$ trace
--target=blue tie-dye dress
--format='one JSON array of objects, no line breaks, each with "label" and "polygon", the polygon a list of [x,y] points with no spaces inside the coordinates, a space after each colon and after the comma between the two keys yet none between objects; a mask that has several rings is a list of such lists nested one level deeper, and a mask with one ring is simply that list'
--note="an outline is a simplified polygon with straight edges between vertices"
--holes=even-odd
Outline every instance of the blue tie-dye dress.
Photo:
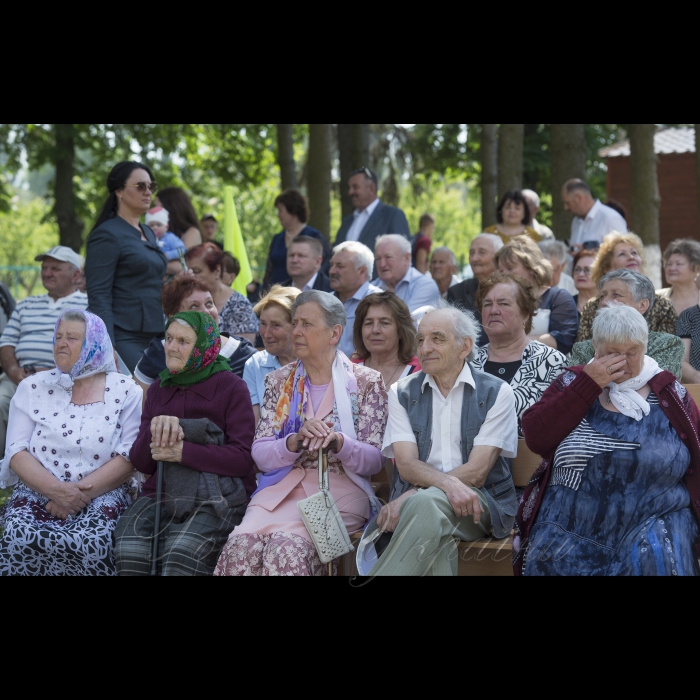
[{"label": "blue tie-dye dress", "polygon": [[577,429],[563,441],[556,451],[549,481],[537,517],[530,534],[530,543],[524,567],[524,575],[621,575],[679,576],[700,575],[692,546],[698,537],[698,526],[690,506],[690,496],[683,482],[683,476],[689,466],[690,454],[658,404],[658,400],[652,392],[648,398],[651,412],[640,421],[604,409],[597,399]]}]

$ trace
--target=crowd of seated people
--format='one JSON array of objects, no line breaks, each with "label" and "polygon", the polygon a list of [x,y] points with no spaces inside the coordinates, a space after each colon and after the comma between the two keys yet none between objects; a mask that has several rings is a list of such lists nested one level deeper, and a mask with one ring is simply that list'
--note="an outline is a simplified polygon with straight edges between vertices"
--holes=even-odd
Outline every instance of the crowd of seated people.
[{"label": "crowd of seated people", "polygon": [[[156,205],[172,209],[169,222],[185,253],[168,259],[150,227],[140,222],[157,188],[147,166],[122,162],[108,176],[109,194],[87,247],[87,295],[77,290],[83,259],[60,246],[40,256],[47,295],[19,302],[0,337],[5,402],[0,487],[14,489],[0,520],[0,575],[334,575],[340,558],[329,559],[300,507],[319,492],[319,463],[327,464],[326,502],[337,529],[352,537],[361,575],[456,575],[458,543],[513,537],[516,575],[700,575],[693,549],[700,534],[700,413],[682,382],[700,381],[700,244],[681,238],[663,254],[668,288],[657,291],[643,272],[643,247],[633,232],[611,230],[588,242],[585,226],[572,250],[533,229],[532,193],[508,192],[499,203],[497,225],[474,238],[469,251],[473,277],[459,282],[455,255],[440,245],[417,266],[402,211],[378,202],[375,175],[365,167],[351,174],[350,194],[357,211],[344,221],[332,249],[323,234],[307,226],[308,208],[300,192],[288,191],[275,201],[284,231],[273,239],[267,277],[255,305],[230,287],[239,269],[211,239],[202,244],[198,221],[184,191],[167,189]],[[513,461],[524,444],[545,459],[522,496],[513,481]],[[372,483],[388,464],[392,478],[388,502],[378,500]],[[562,193],[573,210],[584,200],[578,180]]]}]

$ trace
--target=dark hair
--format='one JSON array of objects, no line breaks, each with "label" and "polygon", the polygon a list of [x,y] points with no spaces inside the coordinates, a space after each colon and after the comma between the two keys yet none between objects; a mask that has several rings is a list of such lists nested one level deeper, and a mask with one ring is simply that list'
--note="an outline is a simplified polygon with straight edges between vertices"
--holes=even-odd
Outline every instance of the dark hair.
[{"label": "dark hair", "polygon": [[376,174],[364,165],[362,167],[350,173],[350,178],[354,176],[359,174],[363,174],[366,180],[370,181],[374,184],[376,189],[378,186],[378,179]]},{"label": "dark hair", "polygon": [[190,275],[178,275],[163,287],[161,299],[164,314],[169,318],[180,311],[180,307],[185,298],[198,291],[212,293],[207,285]]},{"label": "dark hair", "polygon": [[207,242],[188,249],[185,254],[186,261],[195,258],[202,257],[205,263],[212,273],[218,266],[223,273],[224,267],[224,253],[218,246],[210,242]]},{"label": "dark hair", "polygon": [[688,261],[693,271],[700,267],[700,243],[695,240],[687,238],[676,239],[671,242],[663,253],[663,263],[666,264],[671,256],[675,254],[684,256]]},{"label": "dark hair", "polygon": [[201,218],[201,222],[208,221],[206,220],[211,220],[215,222],[216,223],[218,223],[216,218],[215,218],[213,214],[207,214]]},{"label": "dark hair", "polygon": [[290,214],[297,217],[302,224],[308,222],[309,212],[306,198],[297,189],[288,189],[276,197],[274,206],[283,205]]},{"label": "dark hair", "polygon": [[292,245],[299,244],[307,244],[315,253],[317,257],[323,257],[324,252],[323,249],[323,245],[320,240],[314,237],[300,235],[294,238],[289,244],[290,249]]},{"label": "dark hair", "polygon": [[117,215],[118,207],[118,198],[115,192],[124,188],[128,179],[134,170],[139,169],[145,170],[153,181],[153,176],[151,170],[145,165],[139,162],[125,161],[115,165],[110,172],[107,178],[106,183],[109,194],[100,212],[92,229],[93,230],[109,219],[113,218]]},{"label": "dark hair", "polygon": [[531,223],[531,219],[527,202],[525,198],[519,190],[512,190],[506,192],[501,199],[498,205],[496,214],[498,223],[503,223],[502,211],[508,201],[512,201],[519,204],[522,204],[524,208],[524,216],[521,222],[524,225],[528,225]]},{"label": "dark hair", "polygon": [[585,192],[592,197],[592,192],[590,186],[584,181],[575,177],[574,179],[569,180],[564,184],[564,188],[567,194],[570,194],[577,190],[580,191]]},{"label": "dark hair", "polygon": [[603,204],[611,208],[621,215],[624,220],[627,221],[627,213],[625,208],[618,200],[610,199]]},{"label": "dark hair", "polygon": [[353,330],[353,339],[356,352],[360,359],[365,360],[372,354],[366,349],[363,341],[362,328],[367,314],[371,306],[386,306],[397,325],[398,337],[398,358],[400,362],[407,363],[415,356],[417,345],[416,332],[408,306],[393,292],[388,291],[381,293],[370,294],[360,301],[356,309]]},{"label": "dark hair", "polygon": [[224,267],[225,271],[229,274],[233,274],[237,276],[240,272],[240,263],[231,253],[224,251],[223,253],[224,263]]},{"label": "dark hair", "polygon": [[419,224],[419,229],[421,229],[427,224],[435,224],[435,218],[430,214],[425,214],[420,217]]},{"label": "dark hair", "polygon": [[194,227],[201,233],[201,226],[194,208],[189,197],[181,188],[175,187],[168,187],[158,191],[157,196],[162,205],[169,212],[170,226],[170,230],[181,238],[189,228]]},{"label": "dark hair", "polygon": [[476,299],[477,308],[482,312],[483,302],[487,294],[498,284],[507,284],[515,287],[516,291],[516,301],[522,313],[527,318],[524,329],[526,334],[530,333],[532,326],[532,319],[539,306],[539,300],[535,295],[533,286],[531,282],[517,275],[507,275],[498,271],[485,280],[479,283]]}]

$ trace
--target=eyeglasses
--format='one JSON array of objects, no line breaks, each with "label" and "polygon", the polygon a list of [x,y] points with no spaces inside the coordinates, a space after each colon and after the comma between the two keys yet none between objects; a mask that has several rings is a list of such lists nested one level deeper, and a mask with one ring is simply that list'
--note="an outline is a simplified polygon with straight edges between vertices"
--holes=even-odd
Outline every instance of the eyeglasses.
[{"label": "eyeglasses", "polygon": [[591,272],[591,267],[587,267],[583,268],[578,266],[573,269],[574,274],[584,274],[587,276],[589,276]]},{"label": "eyeglasses", "polygon": [[135,184],[125,186],[129,187],[133,187],[138,188],[139,192],[144,193],[148,190],[153,194],[157,193],[158,186],[156,182],[152,182],[148,183],[143,181]]}]

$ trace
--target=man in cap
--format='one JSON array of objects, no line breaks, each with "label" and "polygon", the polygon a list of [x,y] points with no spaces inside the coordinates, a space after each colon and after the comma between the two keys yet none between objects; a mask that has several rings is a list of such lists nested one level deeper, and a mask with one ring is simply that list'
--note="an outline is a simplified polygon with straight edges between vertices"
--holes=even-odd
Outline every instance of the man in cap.
[{"label": "man in cap", "polygon": [[53,335],[56,322],[62,311],[68,308],[87,308],[87,295],[77,289],[85,259],[68,247],[59,245],[35,257],[41,264],[41,280],[48,294],[29,297],[18,302],[0,338],[0,362],[3,372],[0,376],[0,456],[4,456],[6,433],[10,402],[20,381],[34,373],[55,367],[53,352]]}]

